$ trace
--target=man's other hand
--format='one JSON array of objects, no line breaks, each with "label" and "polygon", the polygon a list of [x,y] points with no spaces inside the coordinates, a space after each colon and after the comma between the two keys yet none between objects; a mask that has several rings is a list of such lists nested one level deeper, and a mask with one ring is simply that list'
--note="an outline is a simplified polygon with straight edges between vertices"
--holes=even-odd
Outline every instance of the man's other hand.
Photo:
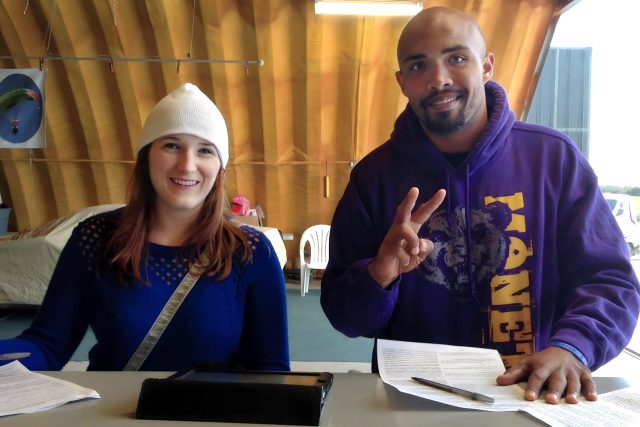
[{"label": "man's other hand", "polygon": [[581,389],[587,401],[597,401],[596,387],[589,369],[579,361],[569,352],[561,348],[551,346],[530,357],[521,361],[516,365],[510,368],[503,374],[497,377],[496,382],[500,385],[511,385],[528,378],[524,396],[526,400],[531,401],[537,399],[546,382],[547,387],[546,402],[557,405],[564,393],[566,403],[578,403],[578,399]]}]

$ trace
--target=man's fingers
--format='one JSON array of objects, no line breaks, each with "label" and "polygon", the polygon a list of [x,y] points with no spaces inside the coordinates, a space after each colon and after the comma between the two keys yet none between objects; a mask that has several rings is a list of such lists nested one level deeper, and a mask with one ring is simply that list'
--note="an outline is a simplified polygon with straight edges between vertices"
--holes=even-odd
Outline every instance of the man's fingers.
[{"label": "man's fingers", "polygon": [[500,385],[509,385],[528,378],[524,396],[526,400],[532,401],[538,398],[544,386],[547,390],[545,401],[551,404],[557,404],[564,394],[566,403],[578,403],[581,389],[587,400],[597,400],[597,395],[595,385],[588,367],[584,365],[568,351],[558,347],[551,346],[523,360],[495,380]]},{"label": "man's fingers", "polygon": [[[408,236],[408,239],[403,239],[404,245],[402,245],[404,252],[405,253],[411,256],[414,256],[419,254],[420,250],[420,244],[419,239],[415,236]],[[407,264],[406,262],[405,265]]]},{"label": "man's fingers", "polygon": [[419,252],[416,254],[411,256],[410,265],[410,270],[422,263],[433,249],[433,244],[431,241],[424,239],[420,239],[419,244]]},{"label": "man's fingers", "polygon": [[575,375],[568,375],[566,381],[566,389],[565,402],[571,404],[578,403],[578,399],[580,395],[581,385],[579,378]]},{"label": "man's fingers", "polygon": [[411,218],[411,212],[414,207],[419,194],[419,191],[417,187],[410,188],[405,197],[398,207],[396,211],[396,215],[394,220],[394,224],[399,224],[403,222],[408,222]]},{"label": "man's fingers", "polygon": [[586,400],[593,401],[597,400],[597,392],[596,385],[590,373],[586,372],[581,375],[580,381],[582,390]]},{"label": "man's fingers", "polygon": [[545,398],[546,402],[551,404],[555,404],[559,403],[561,398],[564,393],[567,386],[567,379],[565,375],[560,372],[556,371],[552,375],[548,377],[547,384],[547,393]]},{"label": "man's fingers", "polygon": [[528,371],[524,365],[519,364],[510,368],[503,374],[497,377],[496,381],[498,385],[504,386],[509,385],[515,384],[520,381],[526,378]]},{"label": "man's fingers", "polygon": [[502,386],[511,385],[528,378],[524,396],[526,400],[531,401],[536,400],[544,384],[547,379],[547,375],[545,375],[539,370],[530,373],[531,369],[527,361],[524,361],[510,368],[496,379],[497,384]]},{"label": "man's fingers", "polygon": [[415,257],[415,264],[417,265],[423,262],[426,258],[434,249],[434,245],[432,241],[427,239],[419,239],[419,249],[418,253],[414,255]]},{"label": "man's fingers", "polygon": [[433,251],[434,247],[434,245],[432,241],[427,239],[421,238],[419,241],[420,246],[420,250],[419,255],[422,259],[426,258],[426,256]]},{"label": "man's fingers", "polygon": [[[539,396],[542,389],[544,385],[548,378],[548,372],[538,369],[532,372],[529,376],[527,384],[525,388],[525,400],[535,400]],[[564,390],[564,385],[561,390],[551,390],[551,396],[547,396],[547,402],[550,403],[549,400],[556,396],[559,400],[558,391],[560,396]]]},{"label": "man's fingers", "polygon": [[400,244],[401,249],[399,249],[396,255],[398,262],[401,267],[404,267],[410,263],[411,258],[410,254],[407,253],[406,240],[402,240],[401,246]]},{"label": "man's fingers", "polygon": [[440,206],[444,199],[446,195],[446,191],[444,189],[440,189],[427,201],[420,205],[414,212],[410,217],[411,221],[422,226],[423,223],[426,222],[436,209]]},{"label": "man's fingers", "polygon": [[394,255],[402,272],[411,270],[412,269],[423,261],[433,249],[433,243],[426,239],[419,239],[418,244],[411,248],[406,239],[401,239],[398,245],[398,248]]},{"label": "man's fingers", "polygon": [[402,224],[395,227],[384,239],[383,244],[394,246],[393,252],[399,251],[411,255],[416,255],[420,252],[419,239],[416,233],[406,224]]}]

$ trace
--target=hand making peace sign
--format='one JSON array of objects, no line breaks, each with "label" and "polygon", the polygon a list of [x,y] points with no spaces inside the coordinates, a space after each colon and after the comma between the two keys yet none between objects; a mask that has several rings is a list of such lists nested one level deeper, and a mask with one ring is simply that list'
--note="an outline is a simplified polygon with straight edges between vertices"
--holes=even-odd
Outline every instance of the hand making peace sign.
[{"label": "hand making peace sign", "polygon": [[417,267],[435,247],[429,239],[420,239],[417,234],[420,229],[444,200],[446,193],[444,189],[438,190],[431,199],[421,205],[412,212],[419,194],[418,188],[412,187],[396,210],[395,218],[380,247],[377,255],[368,266],[369,275],[382,287],[386,288],[402,273],[410,271]]}]

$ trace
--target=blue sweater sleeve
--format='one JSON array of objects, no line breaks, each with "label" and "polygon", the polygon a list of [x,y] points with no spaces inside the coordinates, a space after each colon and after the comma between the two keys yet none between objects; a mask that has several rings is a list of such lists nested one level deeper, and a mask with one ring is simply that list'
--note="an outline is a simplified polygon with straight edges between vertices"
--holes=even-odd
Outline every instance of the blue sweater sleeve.
[{"label": "blue sweater sleeve", "polygon": [[261,233],[251,230],[248,235],[254,251],[252,261],[247,265],[245,274],[248,287],[245,311],[244,327],[239,349],[239,361],[245,368],[250,369],[286,371],[290,370],[285,283],[283,274],[276,253],[268,239]]},{"label": "blue sweater sleeve", "polygon": [[87,304],[82,302],[87,300],[86,290],[88,283],[95,274],[89,271],[86,257],[82,257],[82,249],[80,243],[82,236],[80,224],[73,232],[71,237],[63,249],[54,271],[41,306],[31,326],[16,338],[0,341],[0,352],[8,352],[25,351],[32,354],[28,357],[20,360],[22,364],[31,370],[60,370],[68,361],[84,336],[88,326]]}]

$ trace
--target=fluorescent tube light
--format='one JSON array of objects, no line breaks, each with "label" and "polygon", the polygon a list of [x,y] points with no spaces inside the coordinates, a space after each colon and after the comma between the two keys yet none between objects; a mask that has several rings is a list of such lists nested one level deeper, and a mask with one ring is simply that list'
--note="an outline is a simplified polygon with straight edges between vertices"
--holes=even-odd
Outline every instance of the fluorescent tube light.
[{"label": "fluorescent tube light", "polygon": [[322,14],[357,15],[398,16],[413,16],[422,10],[423,6],[422,1],[357,1],[351,0],[337,1],[330,1],[316,0],[315,5],[315,14]]}]

